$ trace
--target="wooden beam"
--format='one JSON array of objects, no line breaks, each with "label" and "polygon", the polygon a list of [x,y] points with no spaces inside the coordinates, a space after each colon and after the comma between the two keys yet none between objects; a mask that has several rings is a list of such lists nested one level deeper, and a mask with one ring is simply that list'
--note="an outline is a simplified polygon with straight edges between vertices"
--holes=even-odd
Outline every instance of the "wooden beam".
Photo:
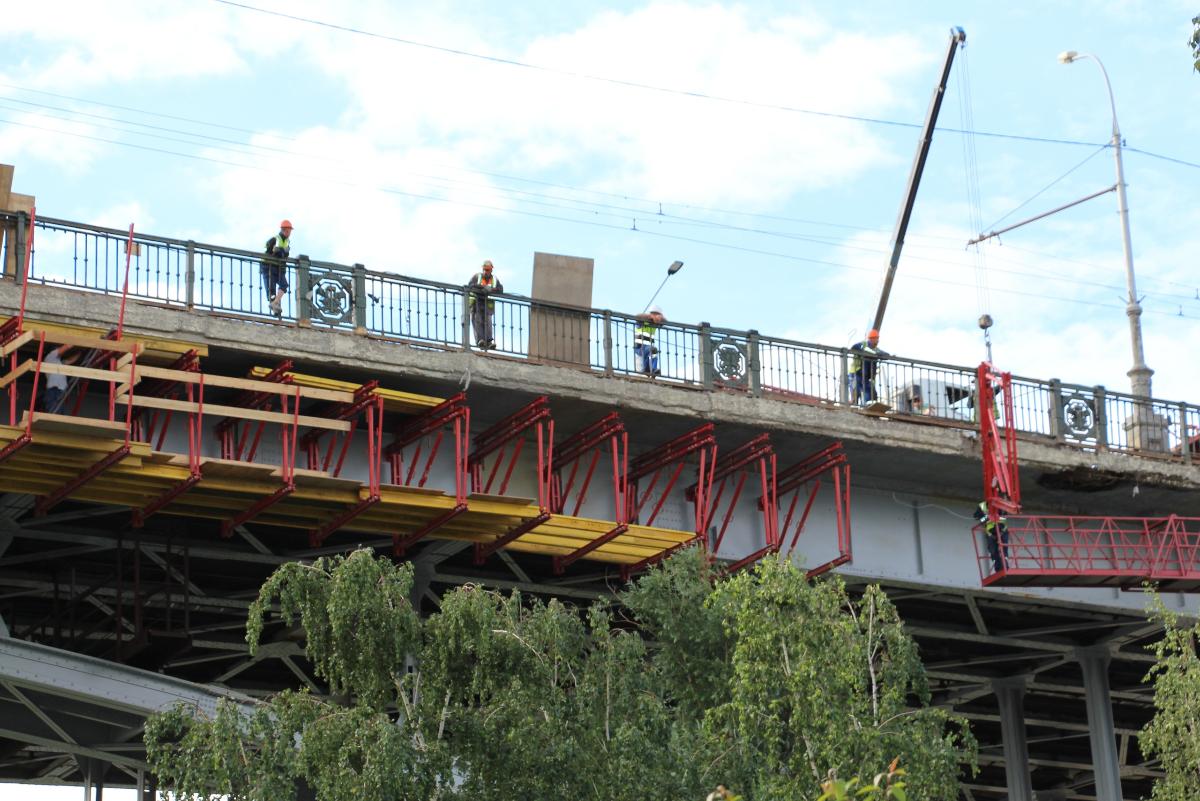
[{"label": "wooden beam", "polygon": [[[226,405],[205,403],[202,411],[207,415],[232,417],[241,419],[289,424],[293,422],[293,415],[280,412],[273,412]],[[145,396],[134,394],[133,405],[142,407],[194,413],[200,411],[200,404],[193,402]],[[351,422],[304,415],[299,415],[295,419],[299,426],[345,432],[350,431]],[[118,402],[123,403],[127,401],[128,395],[118,397]]]},{"label": "wooden beam", "polygon": [[0,358],[6,357],[23,346],[34,338],[34,333],[31,331],[26,331],[19,336],[2,347],[0,347]]},{"label": "wooden beam", "polygon": [[[354,399],[353,392],[330,390],[273,382],[211,374],[203,374],[203,382],[206,387],[210,386],[290,396],[295,396],[297,389],[303,398],[341,403],[351,403]],[[185,383],[199,384],[201,373],[150,366],[139,366],[137,373],[140,378],[154,378]]]}]

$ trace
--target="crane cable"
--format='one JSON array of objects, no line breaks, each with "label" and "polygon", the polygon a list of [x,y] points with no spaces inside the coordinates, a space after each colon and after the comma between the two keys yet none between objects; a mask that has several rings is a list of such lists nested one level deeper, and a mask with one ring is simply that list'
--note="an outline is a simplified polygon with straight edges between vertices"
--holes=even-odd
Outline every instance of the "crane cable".
[{"label": "crane cable", "polygon": [[[965,133],[961,138],[964,164],[964,177],[970,230],[982,230],[982,207],[973,110],[968,51],[964,45],[956,66],[958,72],[960,127]],[[980,326],[983,332],[988,362],[992,361],[990,334],[991,318],[989,312],[991,305],[990,288],[988,278],[986,256],[980,244],[969,246],[973,251],[975,284]]]}]

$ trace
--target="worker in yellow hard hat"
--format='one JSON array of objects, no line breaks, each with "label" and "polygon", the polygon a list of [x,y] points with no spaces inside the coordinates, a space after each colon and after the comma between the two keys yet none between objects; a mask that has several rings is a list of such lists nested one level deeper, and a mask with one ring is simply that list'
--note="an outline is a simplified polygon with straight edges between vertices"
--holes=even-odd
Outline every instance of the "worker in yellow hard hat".
[{"label": "worker in yellow hard hat", "polygon": [[290,251],[290,238],[293,227],[288,219],[281,220],[279,233],[266,241],[265,255],[261,262],[261,272],[263,284],[269,304],[270,311],[277,317],[282,317],[282,297],[289,288],[287,278],[287,261]]},{"label": "worker in yellow hard hat", "polygon": [[875,379],[879,359],[888,355],[878,347],[879,339],[879,330],[872,329],[867,332],[866,339],[850,347],[851,355],[848,373],[852,403],[868,405],[878,399],[875,387]]}]

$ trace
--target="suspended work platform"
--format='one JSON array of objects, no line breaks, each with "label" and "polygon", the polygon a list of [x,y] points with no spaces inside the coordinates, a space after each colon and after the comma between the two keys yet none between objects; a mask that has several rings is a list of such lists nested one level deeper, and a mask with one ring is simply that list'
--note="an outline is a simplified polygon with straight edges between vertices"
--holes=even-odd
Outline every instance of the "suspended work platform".
[{"label": "suspended work platform", "polygon": [[[158,348],[160,365],[167,354],[175,357],[168,367],[139,363],[146,345],[49,327],[29,327],[0,344],[7,424],[0,425],[0,485],[7,491],[37,495],[39,514],[65,499],[129,508],[136,526],[156,514],[216,520],[225,536],[244,522],[301,530],[314,546],[339,532],[392,537],[398,554],[427,536],[476,543],[478,559],[500,548],[554,557],[556,566],[584,559],[626,566],[645,563],[696,538],[696,532],[590,519],[549,500],[553,427],[546,406],[522,423],[494,430],[468,454],[469,413],[462,395],[444,399],[296,373],[287,362],[275,368],[257,367],[246,378],[201,372],[196,349],[177,354]],[[537,500],[509,495],[507,488],[526,433],[537,428]],[[443,441],[454,443],[453,454],[438,463],[453,473],[454,490],[433,487],[427,482]],[[53,410],[44,409],[45,387],[49,375],[61,375],[71,383]],[[490,487],[504,454],[499,446],[515,445],[497,490]],[[481,466],[489,455],[494,463],[485,486],[481,485]],[[383,443],[384,430],[395,433],[391,445]],[[64,358],[47,360],[62,345]],[[625,477],[613,474],[619,488]]]}]

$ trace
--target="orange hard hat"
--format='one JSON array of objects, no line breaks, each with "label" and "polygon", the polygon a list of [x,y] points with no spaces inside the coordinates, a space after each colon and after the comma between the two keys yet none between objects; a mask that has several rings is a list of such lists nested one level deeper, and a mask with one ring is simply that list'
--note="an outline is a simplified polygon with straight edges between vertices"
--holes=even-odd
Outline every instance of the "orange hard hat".
[{"label": "orange hard hat", "polygon": [[285,219],[280,222],[280,230],[288,229],[292,229],[294,227],[289,220]]},{"label": "orange hard hat", "polygon": [[867,332],[867,339],[875,338],[879,338],[879,331],[876,329],[872,329]]}]

